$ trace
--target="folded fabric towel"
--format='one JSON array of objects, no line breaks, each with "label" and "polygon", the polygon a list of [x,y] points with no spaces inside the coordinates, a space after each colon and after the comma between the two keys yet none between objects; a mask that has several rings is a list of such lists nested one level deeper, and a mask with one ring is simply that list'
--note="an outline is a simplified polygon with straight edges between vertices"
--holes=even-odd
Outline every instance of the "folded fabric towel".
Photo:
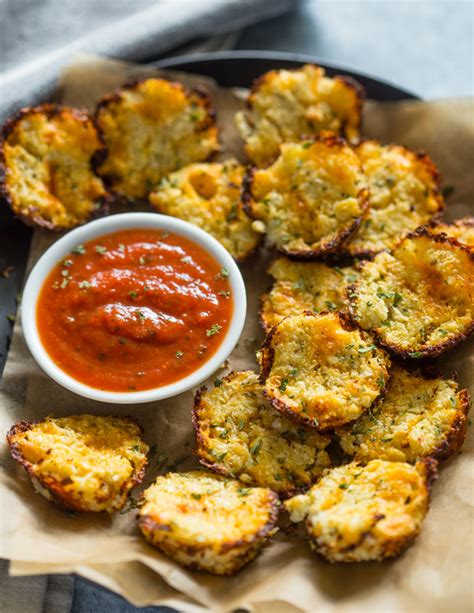
[{"label": "folded fabric towel", "polygon": [[16,0],[0,4],[2,29],[0,55],[2,73],[0,77],[0,121],[19,108],[45,100],[52,95],[60,69],[74,58],[75,54],[83,52],[107,55],[132,60],[149,60],[190,40],[229,33],[268,17],[277,16],[296,4],[298,0],[133,0],[84,0],[80,2],[76,0]]}]

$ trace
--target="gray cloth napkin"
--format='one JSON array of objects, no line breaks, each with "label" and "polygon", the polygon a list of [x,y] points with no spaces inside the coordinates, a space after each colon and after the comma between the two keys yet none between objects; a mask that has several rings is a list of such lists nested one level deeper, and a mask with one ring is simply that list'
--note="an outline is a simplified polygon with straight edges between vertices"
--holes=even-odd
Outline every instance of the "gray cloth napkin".
[{"label": "gray cloth napkin", "polygon": [[76,54],[83,52],[107,55],[132,60],[149,60],[192,39],[227,34],[265,18],[282,14],[299,0],[39,0],[0,0],[0,122],[19,108],[45,100],[52,95],[60,68],[71,62]]}]

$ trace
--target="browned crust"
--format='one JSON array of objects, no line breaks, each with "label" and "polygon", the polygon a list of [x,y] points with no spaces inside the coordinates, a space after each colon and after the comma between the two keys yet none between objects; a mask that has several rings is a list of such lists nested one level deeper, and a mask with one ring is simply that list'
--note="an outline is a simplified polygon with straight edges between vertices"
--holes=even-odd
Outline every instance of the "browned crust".
[{"label": "browned crust", "polygon": [[432,457],[440,460],[444,460],[460,451],[466,437],[468,424],[468,415],[470,408],[470,395],[466,389],[462,389],[456,394],[460,407],[460,412],[453,424],[444,442],[433,452]]},{"label": "browned crust", "polygon": [[[462,218],[456,220],[452,222],[448,222],[443,219],[441,215],[435,217],[429,222],[422,227],[429,232],[434,228],[441,226],[458,227],[474,227],[474,216],[469,216]],[[449,238],[457,243],[466,247],[471,250],[474,250],[474,247],[465,244],[453,237],[449,237],[446,233],[443,232],[439,233],[432,233],[434,235],[440,235]]]},{"label": "browned crust", "polygon": [[[392,143],[384,146],[388,149],[402,149],[410,154],[414,154],[426,167],[427,171],[431,176],[436,185],[433,190],[433,194],[438,204],[438,208],[431,218],[422,226],[433,224],[439,221],[444,211],[445,205],[441,187],[442,183],[442,176],[439,170],[429,155],[422,151],[415,151],[403,145]],[[367,259],[371,259],[382,250],[361,250],[352,249],[349,243],[345,248],[347,255],[351,257]],[[366,143],[373,143],[377,145],[381,145],[380,141],[373,139],[363,138],[353,147],[356,149]],[[369,206],[366,211],[368,215],[370,212],[370,195],[369,197]],[[412,231],[413,232],[419,229],[418,228]],[[401,240],[405,237],[401,237]]]},{"label": "browned crust", "polygon": [[[324,247],[322,246],[315,249],[310,249],[302,251],[296,251],[279,247],[275,247],[276,251],[294,260],[303,261],[311,261],[320,259],[333,254],[355,233],[364,219],[369,208],[369,190],[364,188],[359,191],[357,196],[362,208],[361,215],[353,220],[353,222],[346,228],[336,233],[330,241],[325,242]],[[251,219],[259,219],[254,213],[252,205],[253,201],[252,192],[252,188],[255,171],[262,169],[255,166],[249,166],[244,176],[242,183],[242,189],[241,198],[244,210]],[[314,143],[319,142],[323,143],[329,147],[344,146],[349,146],[344,138],[328,131],[324,131],[318,134],[304,137],[305,142],[310,142]]]},{"label": "browned crust", "polygon": [[[350,76],[340,75],[336,75],[329,77],[324,69],[324,76],[343,83],[353,89],[356,95],[356,106],[358,114],[358,123],[353,126],[360,132],[362,121],[362,108],[366,95],[364,87],[357,81]],[[253,106],[253,98],[258,91],[264,84],[267,81],[277,76],[280,70],[274,69],[261,75],[253,81],[246,99],[246,105],[247,109],[252,110]],[[303,66],[292,68],[284,68],[289,72],[296,72],[300,71],[306,66],[312,66],[316,68],[323,68],[318,65],[308,63]],[[348,121],[343,121],[341,125],[342,132],[346,134]],[[246,145],[244,147],[246,154],[248,153]]]},{"label": "browned crust", "polygon": [[[441,343],[435,346],[431,346],[421,350],[410,351],[403,349],[398,345],[393,343],[389,343],[383,340],[375,328],[371,328],[368,332],[374,336],[378,344],[394,356],[403,360],[433,358],[438,356],[447,351],[454,348],[462,342],[468,339],[474,330],[474,319],[465,332],[461,332],[456,336]],[[474,250],[460,243],[444,234],[432,234],[426,226],[422,226],[413,232],[405,236],[398,244],[395,249],[404,241],[420,236],[425,236],[435,242],[449,244],[459,250],[463,251],[468,254],[470,260],[474,261]],[[346,292],[346,296],[348,304],[348,313],[353,322],[357,325],[357,317],[355,305],[358,283],[356,282],[347,287]],[[360,263],[362,269],[367,261]]]},{"label": "browned crust", "polygon": [[[185,564],[181,561],[175,560],[180,564],[196,570],[207,570],[207,572],[215,572],[215,574],[231,575],[239,570],[248,562],[255,558],[258,552],[264,545],[266,540],[272,533],[278,520],[280,504],[279,499],[276,493],[269,489],[270,499],[270,506],[269,517],[265,524],[249,539],[240,539],[222,543],[217,554],[224,554],[234,549],[241,550],[240,554],[232,560],[232,564],[226,571],[219,573],[204,568],[197,562]],[[152,533],[156,531],[170,532],[170,527],[166,524],[162,524],[157,521],[149,514],[139,515],[136,523],[147,541],[167,556],[174,558],[173,550],[179,550],[191,555],[195,555],[209,548],[205,545],[199,545],[191,546],[178,543],[180,542],[156,543],[142,531],[148,530]]]},{"label": "browned crust", "polygon": [[[83,507],[74,500],[64,487],[65,483],[60,482],[51,477],[38,476],[34,473],[33,464],[24,459],[18,445],[14,440],[15,435],[29,431],[33,426],[43,422],[45,420],[22,420],[12,425],[7,433],[6,437],[12,458],[22,466],[27,472],[31,480],[35,479],[52,494],[52,502],[61,508],[68,511],[81,512],[90,512],[89,509]],[[129,480],[123,485],[131,484],[129,491],[136,485],[140,484],[143,480],[148,459],[146,457],[143,465],[138,471],[134,466],[134,471]],[[143,428],[136,418],[132,416],[116,417],[128,421],[138,426],[140,437],[143,433]]]},{"label": "browned crust", "polygon": [[[335,423],[330,426],[322,427],[311,418],[295,412],[282,400],[278,398],[271,397],[265,388],[263,392],[272,406],[290,420],[297,424],[313,429],[322,434],[326,434],[341,426],[345,425],[348,422]],[[272,344],[273,337],[281,323],[289,317],[285,317],[282,321],[272,328],[264,340],[261,349],[261,372],[259,380],[262,385],[265,385],[273,365],[275,353]],[[310,311],[305,311],[300,314],[309,317],[318,317],[326,315],[334,315],[338,317],[341,325],[345,330],[350,331],[358,330],[363,338],[370,338],[369,334],[359,328],[349,317],[347,313],[339,311],[322,311],[316,314]],[[382,400],[385,395],[388,381],[390,376],[390,372],[388,368],[384,383],[384,387],[380,388],[380,392],[366,411]]]},{"label": "browned crust", "polygon": [[[187,89],[179,82],[157,77],[146,77],[141,79],[134,79],[128,81],[110,93],[103,96],[97,102],[93,117],[96,124],[99,126],[99,115],[104,111],[106,112],[108,108],[111,104],[121,102],[123,91],[132,91],[138,89],[143,82],[151,80],[165,82],[174,88],[182,91],[184,95],[188,98],[194,95],[200,98],[206,113],[206,117],[198,126],[197,132],[203,131],[215,125],[218,137],[217,114],[210,95],[198,88]],[[100,168],[103,164],[108,156],[108,151],[106,147],[104,154],[94,159],[92,167],[95,174],[101,178],[110,193],[117,199],[126,203],[131,203],[136,202],[141,199],[135,200],[115,191],[113,187],[114,183],[114,177],[106,174],[101,174]],[[211,152],[204,162],[210,161],[222,150],[220,145],[215,151]],[[146,197],[143,201],[147,202]]]},{"label": "browned crust", "polygon": [[[208,391],[207,386],[203,385],[195,394],[194,403],[192,414],[192,422],[195,433],[195,439],[196,443],[194,453],[202,465],[216,473],[221,475],[239,479],[239,476],[234,474],[221,465],[216,462],[209,461],[205,456],[206,444],[205,437],[202,435],[200,413],[203,409],[202,402],[202,395]],[[286,499],[292,496],[305,492],[311,485],[309,482],[307,486],[295,487],[283,489],[278,492],[279,499]],[[233,370],[221,379],[224,382],[230,382],[240,371]],[[260,486],[254,482],[253,487],[270,487],[268,486]]]},{"label": "browned crust", "polygon": [[91,220],[104,216],[109,213],[112,196],[108,193],[98,201],[99,206],[91,212],[89,218],[73,226],[63,227],[53,223],[32,212],[28,215],[20,214],[15,212],[14,198],[7,186],[6,179],[7,164],[5,158],[4,146],[10,134],[18,123],[30,114],[43,113],[49,120],[64,112],[68,113],[77,120],[82,122],[89,121],[96,131],[101,146],[95,152],[91,158],[89,166],[91,171],[95,174],[95,168],[96,161],[106,157],[107,151],[101,129],[95,119],[84,110],[50,103],[46,103],[33,107],[24,107],[6,121],[1,131],[0,138],[0,200],[10,208],[15,216],[28,226],[39,227],[49,230],[60,231],[81,225]]}]

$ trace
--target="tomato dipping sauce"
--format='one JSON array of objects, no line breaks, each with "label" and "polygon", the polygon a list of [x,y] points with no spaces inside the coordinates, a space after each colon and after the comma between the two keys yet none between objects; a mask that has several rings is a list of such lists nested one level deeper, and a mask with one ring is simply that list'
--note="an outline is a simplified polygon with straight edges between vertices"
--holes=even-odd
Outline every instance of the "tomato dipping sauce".
[{"label": "tomato dipping sauce", "polygon": [[227,333],[232,316],[233,308],[227,269],[222,269],[218,261],[197,244],[178,235],[150,229],[131,229],[106,235],[78,246],[54,268],[45,281],[37,302],[37,326],[42,344],[52,360],[65,372],[80,382],[102,390],[120,392],[140,391],[167,385],[185,377],[202,366],[217,350]]}]

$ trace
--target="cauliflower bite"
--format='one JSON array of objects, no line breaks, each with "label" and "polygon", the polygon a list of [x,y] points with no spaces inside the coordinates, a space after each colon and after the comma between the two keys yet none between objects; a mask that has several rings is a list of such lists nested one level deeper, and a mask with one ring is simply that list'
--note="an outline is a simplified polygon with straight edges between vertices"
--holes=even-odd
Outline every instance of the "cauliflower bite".
[{"label": "cauliflower bite", "polygon": [[221,381],[217,381],[214,388],[208,391],[204,386],[196,396],[193,418],[196,434],[196,452],[202,464],[220,473],[237,478],[246,484],[268,487],[286,497],[316,481],[323,469],[330,466],[330,458],[325,450],[331,439],[304,427],[297,426],[283,417],[271,407],[263,394],[263,389],[256,374],[250,371],[231,373]]},{"label": "cauliflower bite", "polygon": [[0,193],[16,215],[28,224],[55,230],[65,230],[83,223],[103,212],[106,207],[106,191],[101,180],[94,173],[91,165],[93,158],[103,154],[103,141],[91,117],[84,111],[50,104],[25,108],[4,125],[0,147]]},{"label": "cauliflower bite", "polygon": [[466,217],[451,223],[443,222],[439,222],[433,223],[428,226],[430,233],[435,234],[442,234],[454,239],[458,242],[474,249],[474,217]]},{"label": "cauliflower bite", "polygon": [[469,396],[467,390],[459,390],[456,380],[436,377],[410,372],[398,366],[393,368],[384,399],[370,412],[365,414],[354,423],[341,429],[337,433],[341,447],[346,453],[364,462],[377,458],[390,461],[402,461],[412,462],[419,458],[430,456],[444,459],[461,449],[466,434],[469,405]]},{"label": "cauliflower bite", "polygon": [[357,272],[355,267],[349,266],[342,268],[329,266],[323,263],[315,262],[296,262],[284,257],[280,257],[274,260],[267,271],[275,280],[270,292],[261,296],[260,321],[263,328],[267,333],[286,316],[299,314],[304,311],[345,310],[346,306],[346,287],[357,279]]},{"label": "cauliflower bite", "polygon": [[404,358],[422,358],[438,355],[458,344],[470,334],[474,327],[474,252],[443,235],[431,235],[427,229],[420,229],[401,241],[391,253],[381,252],[373,261],[363,263],[358,280],[348,289],[350,314],[363,329],[374,334],[382,345]]},{"label": "cauliflower bite", "polygon": [[297,496],[284,503],[294,522],[299,522],[306,518],[306,525],[309,535],[311,548],[330,562],[346,562],[377,561],[400,554],[416,538],[429,507],[430,487],[437,474],[437,461],[426,457],[414,466],[407,463],[372,460],[365,467],[356,462],[329,470],[306,494]]},{"label": "cauliflower bite", "polygon": [[247,109],[236,114],[236,124],[245,142],[245,152],[249,159],[258,166],[271,162],[278,156],[280,144],[297,140],[303,135],[314,135],[323,130],[329,130],[342,135],[352,142],[358,140],[364,91],[358,83],[347,77],[337,76],[333,78],[326,77],[324,69],[314,65],[307,65],[297,70],[273,70],[260,77],[254,84],[247,99]]},{"label": "cauliflower bite", "polygon": [[253,168],[248,171],[244,185],[244,203],[251,216],[265,223],[269,242],[282,252],[299,259],[313,259],[335,251],[357,229],[368,207],[368,191],[360,163],[355,153],[344,140],[331,133],[325,132],[313,139],[298,143],[282,144],[279,158],[270,166],[264,169]]},{"label": "cauliflower bite", "polygon": [[261,352],[262,369],[261,380],[264,386],[264,392],[274,407],[295,422],[324,431],[356,419],[374,403],[384,390],[388,375],[389,360],[387,354],[373,344],[371,338],[351,324],[342,313],[321,313],[317,315],[307,312],[287,317],[274,327],[265,340]]},{"label": "cauliflower bite", "polygon": [[186,473],[171,473],[160,477],[143,493],[138,525],[146,540],[180,564],[195,569],[203,570],[220,575],[231,575],[252,560],[271,535],[275,532],[279,501],[277,495],[268,488],[253,488],[245,487],[237,481],[207,472],[194,471]]},{"label": "cauliflower bite", "polygon": [[376,141],[365,141],[354,149],[359,157],[369,184],[369,212],[357,232],[347,245],[347,251],[354,256],[371,256],[385,249],[392,249],[403,235],[430,221],[443,207],[443,199],[439,190],[440,176],[435,165],[427,155],[419,154],[397,145],[384,146]]},{"label": "cauliflower bite", "polygon": [[235,259],[242,261],[257,249],[263,234],[252,229],[252,221],[243,210],[240,191],[245,168],[233,159],[220,163],[209,163],[193,164],[173,173],[162,179],[156,191],[150,194],[149,199],[153,207],[159,212],[177,217],[201,227],[222,243]]},{"label": "cauliflower bite", "polygon": [[159,183],[163,176],[190,163],[206,160],[219,149],[217,127],[215,123],[215,114],[208,96],[198,91],[188,91],[179,83],[170,82],[157,78],[151,78],[125,86],[100,100],[96,112],[96,119],[103,132],[108,152],[107,156],[95,169],[115,192],[131,200],[145,198]]},{"label": "cauliflower bite", "polygon": [[48,499],[71,511],[97,512],[106,511],[111,514],[120,510],[125,504],[129,491],[143,479],[149,447],[141,440],[142,430],[134,418],[128,417],[78,415],[59,418],[48,417],[43,420],[34,422],[20,421],[12,427],[7,435],[12,457],[27,470],[36,490]]}]

